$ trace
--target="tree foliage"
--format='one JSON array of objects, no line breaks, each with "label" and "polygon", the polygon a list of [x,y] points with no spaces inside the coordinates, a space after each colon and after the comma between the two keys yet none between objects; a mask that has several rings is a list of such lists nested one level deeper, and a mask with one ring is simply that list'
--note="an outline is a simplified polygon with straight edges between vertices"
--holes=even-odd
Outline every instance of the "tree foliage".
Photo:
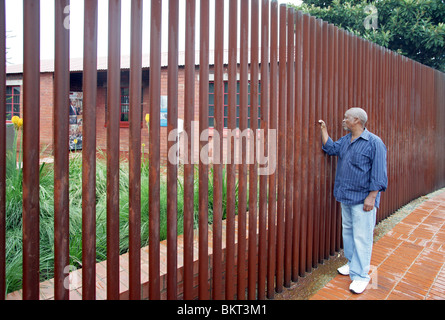
[{"label": "tree foliage", "polygon": [[304,0],[301,6],[296,6],[297,9],[316,17],[334,24],[355,34],[406,56],[421,63],[445,72],[445,0],[380,0],[375,1],[355,0]]}]

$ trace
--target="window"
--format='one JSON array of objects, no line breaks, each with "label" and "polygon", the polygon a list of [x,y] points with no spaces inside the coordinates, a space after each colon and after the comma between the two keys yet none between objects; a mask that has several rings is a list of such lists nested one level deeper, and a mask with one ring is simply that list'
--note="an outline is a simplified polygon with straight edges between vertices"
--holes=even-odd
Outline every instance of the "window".
[{"label": "window", "polygon": [[[121,87],[120,98],[120,127],[129,127],[130,104],[130,91],[129,87]],[[141,87],[141,127],[143,124],[143,90]],[[108,111],[107,99],[105,102],[105,121],[107,121],[107,109]],[[105,126],[107,125],[105,122]]]},{"label": "window", "polygon": [[[215,122],[214,119],[215,102],[214,95],[214,86],[215,86],[214,82],[210,82],[209,85],[209,127],[214,127]],[[228,81],[224,81],[224,128],[228,128]],[[238,129],[239,127],[240,91],[240,84],[238,80],[237,85],[237,93],[236,98],[237,104],[236,119],[236,125]],[[250,82],[248,85],[248,128],[250,128],[250,123],[251,119],[250,114]],[[258,129],[260,126],[260,109],[261,102],[260,89],[260,85],[259,83],[258,110]]]},{"label": "window", "polygon": [[124,87],[122,88],[121,89],[121,117],[120,121],[123,122],[129,122],[129,108],[130,104],[129,99],[130,101],[129,95],[130,95],[128,87]]},{"label": "window", "polygon": [[20,117],[20,94],[21,90],[20,86],[7,86],[6,89],[6,120],[11,120],[13,116],[17,116]]}]

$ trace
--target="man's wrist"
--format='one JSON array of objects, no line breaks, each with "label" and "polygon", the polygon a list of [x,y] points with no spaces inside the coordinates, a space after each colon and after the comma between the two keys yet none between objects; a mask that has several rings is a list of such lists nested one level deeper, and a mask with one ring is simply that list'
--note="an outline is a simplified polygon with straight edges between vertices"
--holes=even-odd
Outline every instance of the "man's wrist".
[{"label": "man's wrist", "polygon": [[368,197],[374,198],[375,199],[377,197],[378,193],[378,191],[371,191],[368,195]]}]

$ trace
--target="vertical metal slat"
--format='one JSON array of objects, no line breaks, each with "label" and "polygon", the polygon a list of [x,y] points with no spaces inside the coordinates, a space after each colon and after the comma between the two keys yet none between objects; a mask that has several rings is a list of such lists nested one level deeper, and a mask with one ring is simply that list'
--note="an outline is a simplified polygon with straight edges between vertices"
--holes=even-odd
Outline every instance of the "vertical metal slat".
[{"label": "vertical metal slat", "polygon": [[150,99],[149,104],[151,117],[150,121],[149,144],[149,300],[160,300],[160,116],[160,96],[161,90],[160,86],[161,80],[161,33],[162,11],[162,0],[152,0],[151,5],[150,53],[150,80],[149,93]]},{"label": "vertical metal slat", "polygon": [[[274,131],[270,141],[271,145],[277,145],[277,138],[276,134],[278,117],[278,3],[274,1],[271,4],[271,33],[270,37],[271,41],[270,48],[270,132]],[[269,174],[269,191],[268,200],[269,204],[268,209],[268,253],[267,276],[267,299],[273,299],[275,292],[276,258],[276,251],[277,247],[276,240],[276,214],[277,210],[276,193],[276,168]],[[269,163],[276,167],[277,156],[276,152],[269,152]]]},{"label": "vertical metal slat", "polygon": [[121,17],[121,0],[109,0],[109,7],[108,45],[107,102],[107,202],[107,299],[112,300],[119,300],[119,294],[119,222],[119,174],[120,116],[121,112],[120,107],[120,51]]},{"label": "vertical metal slat", "polygon": [[[205,146],[205,141],[200,141],[199,184],[199,300],[209,300],[209,262],[208,255],[209,251],[208,244],[209,239],[208,230],[208,209],[209,199],[208,195],[209,189],[209,171],[208,161],[206,164],[201,157],[201,153]],[[199,98],[199,116],[200,126],[199,131],[201,136],[204,132],[208,132],[209,123],[208,122],[209,112],[208,108],[209,98],[209,11],[209,0],[201,0],[200,4],[200,69]],[[209,161],[208,152],[204,160]]]},{"label": "vertical metal slat", "polygon": [[[169,20],[168,39],[169,43],[168,70],[168,115],[167,128],[168,134],[167,149],[170,150],[176,147],[175,156],[178,150],[177,146],[178,108],[178,33],[179,27],[178,23],[179,17],[179,5],[178,0],[169,0]],[[177,300],[177,208],[177,183],[178,167],[172,158],[167,163],[167,188],[169,196],[167,198],[167,299],[172,300]]]},{"label": "vertical metal slat", "polygon": [[2,39],[0,42],[0,300],[5,300],[6,284],[6,23],[5,0],[0,0],[0,39]]},{"label": "vertical metal slat", "polygon": [[24,9],[24,53],[23,94],[23,119],[24,123],[23,132],[23,300],[39,300],[39,217],[40,213],[39,198],[39,163],[40,123],[40,7],[40,1],[26,1],[23,3]]},{"label": "vertical metal slat", "polygon": [[97,0],[85,0],[84,27],[83,98],[83,122],[84,120],[83,133],[82,168],[82,298],[85,300],[92,300],[96,299],[96,195],[96,112],[97,90],[97,40],[98,18],[98,5]]},{"label": "vertical metal slat", "polygon": [[69,56],[69,29],[64,26],[64,22],[65,18],[64,9],[69,6],[69,0],[55,1],[55,62],[54,85],[54,128],[53,132],[54,140],[54,262],[54,292],[56,300],[67,300],[69,297],[69,288],[64,286],[64,279],[69,268],[69,155],[69,105],[70,81]]},{"label": "vertical metal slat", "polygon": [[187,0],[186,5],[186,33],[185,72],[184,116],[184,128],[188,141],[187,147],[188,149],[186,162],[184,166],[184,299],[189,300],[193,298],[193,286],[194,276],[193,271],[194,259],[193,257],[194,245],[193,229],[194,221],[194,151],[192,148],[192,137],[194,134],[192,124],[194,119],[195,97],[195,27],[195,0]]},{"label": "vertical metal slat", "polygon": [[141,297],[141,230],[141,112],[142,64],[142,19],[143,2],[140,0],[132,0],[131,5],[131,42],[130,65],[130,102],[129,119],[130,123],[129,142],[129,292],[130,300],[139,300]]},{"label": "vertical metal slat", "polygon": [[214,147],[213,159],[214,163],[213,170],[213,188],[213,212],[214,216],[213,221],[213,272],[212,277],[213,281],[212,296],[213,300],[219,300],[223,299],[222,268],[222,199],[223,192],[222,169],[223,144],[222,135],[224,123],[224,86],[223,81],[224,27],[224,1],[217,1],[215,5],[215,71],[214,96],[215,102],[215,130],[218,134],[213,137]]},{"label": "vertical metal slat", "polygon": [[286,113],[285,117],[286,119],[286,155],[285,157],[286,161],[285,165],[286,177],[286,189],[285,194],[286,198],[285,213],[285,253],[284,257],[285,261],[284,266],[284,286],[288,288],[291,283],[292,242],[293,226],[293,195],[294,155],[294,101],[295,97],[294,76],[295,60],[294,53],[294,10],[289,7],[287,14],[287,90]]},{"label": "vertical metal slat", "polygon": [[285,120],[286,104],[287,75],[286,71],[287,39],[287,31],[286,27],[287,19],[287,8],[283,3],[280,7],[279,45],[279,76],[278,97],[279,101],[278,106],[278,138],[277,175],[279,183],[277,185],[277,232],[276,269],[276,291],[281,293],[283,289],[284,273],[284,246],[285,226],[284,222],[285,218],[285,182],[286,178],[285,174],[285,144],[286,124]]},{"label": "vertical metal slat", "polygon": [[303,20],[301,11],[296,11],[295,14],[295,93],[294,132],[294,174],[293,178],[294,182],[293,199],[293,220],[292,251],[292,271],[291,278],[293,282],[299,281],[298,280],[300,269],[300,251],[301,219],[302,185],[302,171],[301,167],[302,159],[301,149],[302,141],[302,129],[303,125],[302,118],[302,62],[302,34],[302,24]]},{"label": "vertical metal slat", "polygon": [[249,167],[249,228],[248,261],[248,300],[256,299],[256,285],[258,277],[257,268],[257,263],[258,259],[257,252],[257,191],[258,177],[257,150],[256,146],[258,127],[258,107],[259,103],[258,99],[259,87],[258,81],[259,67],[259,58],[258,54],[259,50],[259,0],[252,0],[251,5],[251,52],[250,75],[251,120],[251,128],[253,135],[249,146],[249,150],[252,154],[253,163]]},{"label": "vertical metal slat", "polygon": [[[268,63],[263,63],[270,60],[268,52],[269,44],[269,0],[262,0],[261,17],[261,103],[261,123],[260,127],[262,132],[261,135],[263,141],[259,141],[263,149],[260,151],[260,157],[268,157],[268,138],[269,96],[269,68]],[[258,299],[265,300],[265,286],[267,271],[267,235],[266,231],[267,225],[267,165],[263,159],[260,164],[259,181],[260,179],[259,202],[259,241],[258,254],[259,258]]]},{"label": "vertical metal slat", "polygon": [[247,117],[248,115],[248,37],[249,29],[248,25],[249,15],[249,3],[246,1],[241,1],[241,12],[240,41],[241,45],[240,52],[240,61],[239,104],[239,128],[240,132],[238,144],[239,148],[239,158],[237,162],[241,164],[238,167],[239,182],[238,189],[238,224],[237,277],[237,300],[245,300],[246,286],[246,222],[247,200],[247,146],[247,138],[242,138],[247,129],[248,121]]}]

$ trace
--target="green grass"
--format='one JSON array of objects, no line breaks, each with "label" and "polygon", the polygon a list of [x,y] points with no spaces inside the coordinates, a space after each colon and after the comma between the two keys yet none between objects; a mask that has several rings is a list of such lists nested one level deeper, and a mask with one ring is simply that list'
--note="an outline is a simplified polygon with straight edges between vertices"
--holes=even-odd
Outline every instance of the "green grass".
[{"label": "green grass", "polygon": [[[6,278],[7,293],[13,292],[21,288],[22,284],[22,178],[21,170],[14,168],[14,162],[10,153],[8,157],[6,207]],[[54,264],[54,177],[52,164],[43,164],[40,169],[40,275],[41,281],[53,278]],[[80,154],[76,154],[70,161],[69,168],[69,231],[70,265],[80,269],[82,258],[82,159]],[[105,153],[102,158],[96,161],[96,258],[97,262],[106,260],[106,232],[106,197],[107,173]],[[128,160],[121,159],[120,167],[120,253],[128,252],[129,216],[129,177]],[[148,164],[145,160],[142,165],[141,172],[141,241],[142,247],[148,245],[148,187],[149,183]],[[165,240],[167,232],[167,220],[166,216],[168,195],[165,176],[161,176],[160,189],[160,239]],[[183,203],[184,199],[182,178],[178,178],[178,194],[177,198],[178,208],[178,235],[183,233]],[[197,168],[195,168],[194,191],[194,227],[198,227],[198,212],[199,182]],[[213,170],[209,169],[209,223],[213,223]],[[223,218],[225,217],[226,181],[225,169],[223,169]],[[181,166],[178,172],[183,172]]]}]

